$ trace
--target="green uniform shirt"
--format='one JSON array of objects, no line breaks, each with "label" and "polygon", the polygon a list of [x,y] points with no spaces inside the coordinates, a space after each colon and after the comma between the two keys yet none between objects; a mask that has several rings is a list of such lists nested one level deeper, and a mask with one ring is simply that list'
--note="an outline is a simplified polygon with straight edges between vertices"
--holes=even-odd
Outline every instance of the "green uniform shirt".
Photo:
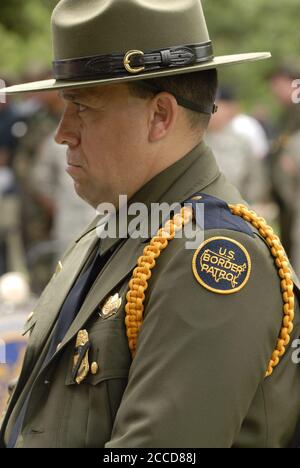
[{"label": "green uniform shirt", "polygon": [[[192,267],[195,250],[185,249],[186,239],[175,238],[157,260],[146,294],[144,321],[138,337],[136,357],[131,361],[125,326],[125,305],[130,277],[146,244],[144,239],[130,238],[119,245],[88,294],[78,314],[56,354],[55,360],[41,373],[40,368],[54,322],[69,289],[97,243],[96,220],[72,246],[61,260],[62,264],[41,297],[27,328],[32,330],[21,378],[10,403],[2,426],[1,441],[3,445],[8,441],[19,410],[29,389],[32,391],[22,432],[17,443],[18,447],[150,447],[287,447],[291,440],[300,415],[300,369],[292,360],[292,343],[299,335],[300,326],[298,302],[296,306],[295,326],[290,346],[272,376],[266,379],[265,374],[281,328],[283,313],[283,303],[278,275],[272,255],[262,238],[256,233],[252,237],[244,233],[216,227],[205,232],[205,238],[225,237],[240,244],[248,253],[253,267],[247,284],[236,294],[222,295],[208,290],[196,280]],[[234,204],[243,202],[235,188],[229,184],[219,170],[211,151],[202,143],[187,156],[155,177],[133,197],[132,202],[183,202],[198,191]],[[73,383],[72,372],[76,335],[82,328],[88,331],[91,344],[89,361],[100,366],[95,374],[90,373],[80,385]],[[99,306],[117,292],[123,300],[116,314],[105,318],[99,316]],[[119,239],[104,239],[101,245],[101,254],[115,246]]]}]

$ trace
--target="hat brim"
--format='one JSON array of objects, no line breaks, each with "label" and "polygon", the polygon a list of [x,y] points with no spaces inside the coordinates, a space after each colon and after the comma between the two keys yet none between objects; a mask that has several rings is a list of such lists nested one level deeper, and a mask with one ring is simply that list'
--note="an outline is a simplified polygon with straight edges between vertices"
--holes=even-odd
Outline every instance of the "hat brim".
[{"label": "hat brim", "polygon": [[82,81],[60,81],[52,79],[17,85],[0,89],[0,93],[10,95],[29,92],[56,91],[68,88],[81,88],[93,86],[122,83],[159,77],[176,75],[223,67],[233,64],[239,64],[267,59],[271,57],[271,52],[262,52],[260,53],[251,53],[228,55],[216,57],[211,61],[204,63],[182,68],[175,68],[154,72],[145,73],[137,75],[130,75],[125,77],[105,79]]}]

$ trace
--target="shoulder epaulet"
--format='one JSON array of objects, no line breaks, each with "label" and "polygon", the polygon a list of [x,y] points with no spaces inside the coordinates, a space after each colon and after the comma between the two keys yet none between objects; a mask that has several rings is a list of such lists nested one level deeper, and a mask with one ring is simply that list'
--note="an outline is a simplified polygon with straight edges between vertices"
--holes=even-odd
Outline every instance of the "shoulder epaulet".
[{"label": "shoulder epaulet", "polygon": [[[176,233],[195,218],[194,212],[201,201],[207,208],[203,223],[205,229],[220,229],[220,227],[246,233],[254,236],[247,223],[251,224],[265,240],[275,261],[278,272],[283,301],[283,316],[282,327],[280,331],[275,349],[269,362],[266,377],[270,377],[284,355],[290,342],[295,312],[295,294],[291,268],[287,257],[279,238],[265,220],[242,204],[234,205],[228,205],[221,200],[204,194],[199,194],[192,197],[179,212],[161,228],[146,247],[137,262],[137,266],[134,270],[129,285],[129,290],[126,296],[127,302],[125,308],[126,315],[125,322],[129,346],[132,356],[135,356],[137,344],[137,337],[143,321],[145,295],[152,272],[157,260],[175,237]],[[222,265],[226,270],[226,260],[232,265],[232,259],[238,254],[246,254],[240,243],[237,251],[235,247],[230,252],[227,259],[224,253],[228,246],[221,246]],[[240,272],[247,276],[242,278],[242,288],[248,279],[250,261],[247,256],[242,259],[245,264],[240,266]],[[233,243],[232,239],[226,239],[222,236],[221,241]],[[239,266],[233,265],[234,269],[238,272]],[[239,218],[243,221],[244,225],[237,222]],[[220,240],[220,238],[216,238],[209,241]],[[203,251],[204,256],[208,253]],[[204,258],[207,263],[208,257]],[[229,210],[231,215],[227,215]],[[199,248],[196,254],[198,256]],[[193,266],[195,262],[193,258]]]},{"label": "shoulder epaulet", "polygon": [[[191,205],[193,209],[195,219],[199,227],[205,231],[209,230],[222,229],[235,231],[244,233],[254,238],[254,233],[249,224],[240,217],[233,214],[228,204],[224,201],[215,197],[202,193],[197,193],[191,198],[184,202],[184,205]],[[204,205],[204,214],[202,208]]]}]

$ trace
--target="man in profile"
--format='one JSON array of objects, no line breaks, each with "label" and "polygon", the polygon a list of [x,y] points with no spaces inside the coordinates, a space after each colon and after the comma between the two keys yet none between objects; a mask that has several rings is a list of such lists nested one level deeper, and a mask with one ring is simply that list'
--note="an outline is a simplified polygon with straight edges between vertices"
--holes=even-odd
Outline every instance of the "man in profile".
[{"label": "man in profile", "polygon": [[[300,372],[291,359],[293,340],[299,336],[299,311],[290,267],[279,240],[265,222],[247,208],[238,192],[220,172],[212,153],[203,140],[211,115],[216,111],[217,67],[267,58],[268,53],[215,57],[199,0],[171,0],[160,2],[149,0],[62,0],[55,9],[52,19],[54,48],[54,80],[8,88],[9,93],[47,89],[61,89],[65,109],[55,140],[67,147],[67,171],[74,181],[75,191],[94,208],[107,201],[118,209],[119,195],[127,195],[131,209],[137,202],[148,208],[150,221],[152,203],[178,203],[182,207],[176,215],[164,220],[157,235],[145,240],[129,232],[126,238],[97,237],[99,219],[95,220],[70,247],[57,266],[57,270],[28,321],[25,332],[32,332],[22,372],[2,425],[0,441],[3,447],[107,447],[286,447],[291,443],[300,412]],[[205,237],[195,250],[186,249],[186,237],[174,236],[183,226],[191,225]],[[205,210],[203,223],[195,216],[199,206]]]}]

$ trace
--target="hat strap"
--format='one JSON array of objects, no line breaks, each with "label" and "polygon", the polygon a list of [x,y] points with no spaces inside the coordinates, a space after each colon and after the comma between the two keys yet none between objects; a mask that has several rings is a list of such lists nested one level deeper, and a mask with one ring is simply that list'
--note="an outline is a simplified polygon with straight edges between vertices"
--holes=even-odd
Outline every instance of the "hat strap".
[{"label": "hat strap", "polygon": [[149,80],[144,80],[137,82],[139,86],[144,87],[157,94],[161,92],[168,92],[174,96],[177,102],[177,104],[192,111],[209,115],[214,114],[218,111],[218,107],[215,103],[211,105],[198,104],[177,94],[172,91],[169,91],[161,86],[153,82],[150,78]]},{"label": "hat strap", "polygon": [[212,43],[209,41],[204,43],[172,47],[165,49],[145,52],[138,50],[131,50],[123,54],[101,55],[72,59],[58,60],[53,62],[53,70],[55,79],[72,81],[83,80],[96,80],[125,77],[146,73],[171,69],[188,67],[200,63],[204,63],[213,60],[214,57]]}]

